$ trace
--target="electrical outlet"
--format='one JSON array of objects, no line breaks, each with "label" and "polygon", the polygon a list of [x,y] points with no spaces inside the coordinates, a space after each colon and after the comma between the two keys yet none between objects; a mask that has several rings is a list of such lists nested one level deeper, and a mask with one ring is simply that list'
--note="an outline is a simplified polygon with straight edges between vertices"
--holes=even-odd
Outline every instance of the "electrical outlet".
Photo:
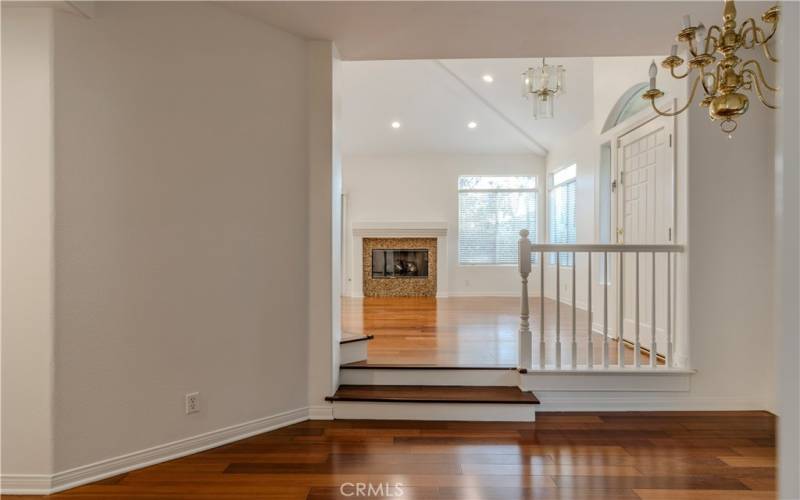
[{"label": "electrical outlet", "polygon": [[185,410],[186,414],[196,413],[200,411],[200,396],[198,391],[193,393],[189,393],[185,395]]}]

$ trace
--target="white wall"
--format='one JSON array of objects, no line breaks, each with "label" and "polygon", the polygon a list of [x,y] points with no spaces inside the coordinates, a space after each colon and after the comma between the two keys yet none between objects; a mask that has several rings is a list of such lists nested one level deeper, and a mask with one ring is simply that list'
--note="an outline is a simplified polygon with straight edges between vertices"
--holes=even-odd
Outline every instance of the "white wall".
[{"label": "white wall", "polygon": [[[48,243],[33,236],[52,234],[55,248],[55,438],[44,429],[23,446],[15,442],[15,429],[3,427],[4,475],[31,472],[25,453],[49,457],[37,444],[46,441],[58,472],[75,467],[307,406],[308,203],[306,49],[305,41],[209,3],[102,3],[92,20],[56,11],[53,46],[44,30],[31,42],[52,47],[46,55],[53,61],[55,118],[40,128],[55,131],[54,227],[48,227],[46,189],[51,186],[46,155],[24,164],[7,163],[4,149],[4,174],[35,166],[29,176],[4,186],[44,200],[36,210],[4,211],[4,242],[26,228],[32,235],[18,241],[30,253],[6,253],[3,268],[24,270],[34,256],[45,272]],[[46,384],[6,370],[5,357],[43,369],[36,377],[48,377],[48,345],[10,343],[3,348],[4,399],[7,379],[16,391],[29,390],[44,401],[49,397]],[[49,415],[4,402],[4,426],[47,419]],[[184,394],[200,391],[201,413],[184,415]],[[26,333],[18,323],[5,323],[3,341]],[[27,85],[49,85],[49,80],[18,72]],[[16,276],[6,274],[3,288],[10,289]],[[9,363],[8,369],[21,370],[20,363]],[[39,321],[47,322],[44,303]],[[4,8],[4,57],[7,27]],[[12,28],[29,29],[10,20]]]},{"label": "white wall", "polygon": [[710,122],[706,109],[694,105],[689,109],[688,230],[690,351],[693,365],[698,371],[692,382],[693,393],[719,398],[750,398],[764,409],[773,409],[774,373],[762,367],[772,366],[774,359],[773,313],[774,215],[774,111],[766,108],[751,94],[753,100],[746,115],[739,120],[739,126],[732,140],[719,130],[719,124]]},{"label": "white wall", "polygon": [[[576,191],[576,243],[595,243],[595,180],[599,163],[600,149],[598,137],[594,130],[595,121],[591,120],[553,148],[547,156],[546,171],[549,173],[572,164],[577,164]],[[587,288],[587,259],[585,255],[576,255],[576,302],[578,307],[586,308],[588,299]],[[571,303],[572,286],[571,281],[571,269],[562,267],[561,302]],[[556,299],[556,266],[547,264],[545,294],[551,298]]]},{"label": "white wall", "polygon": [[[516,265],[504,266],[463,266],[458,264],[458,176],[463,175],[536,175],[539,187],[544,181],[544,158],[534,155],[407,154],[409,155],[371,156],[346,155],[343,164],[344,191],[348,197],[348,221],[350,226],[359,222],[446,222],[448,226],[447,245],[447,281],[438,283],[439,296],[519,296],[520,280]],[[346,281],[349,286],[345,293],[358,295],[361,288],[358,284],[361,279],[359,262],[355,262],[353,256],[358,253],[351,229],[348,233],[350,260]],[[540,190],[539,214],[543,214],[543,196]],[[543,228],[543,222],[540,216],[540,235]]]},{"label": "white wall", "polygon": [[[686,360],[691,354],[691,366],[699,371],[693,376],[691,393],[684,395],[697,403],[704,401],[707,407],[752,408],[773,409],[771,393],[775,382],[771,372],[760,367],[772,365],[772,326],[773,178],[771,169],[773,128],[771,112],[754,101],[732,140],[720,132],[718,125],[710,122],[705,109],[694,106],[676,121],[676,183],[677,187],[676,242],[687,244],[687,253],[679,260],[679,277],[685,264],[689,269],[689,283],[678,283],[677,296],[684,299],[677,310],[692,330],[684,325],[680,330],[685,335],[677,339],[678,358]],[[602,125],[618,96],[638,81],[643,81],[650,58],[596,59],[594,130],[582,129],[552,149],[547,162],[548,171],[577,160],[579,167],[579,193],[581,184],[581,160],[594,163],[587,169],[595,168],[599,162],[599,145],[608,138],[599,134]],[[585,227],[595,219],[595,204],[588,193],[578,197],[578,242],[593,242],[594,234]],[[661,70],[658,85],[678,99],[679,106],[685,102],[683,82],[676,85]],[[585,304],[585,261],[578,261],[578,306]],[[666,97],[659,104],[662,108],[667,106]]]},{"label": "white wall", "polygon": [[[595,180],[599,170],[601,145],[612,141],[623,130],[651,115],[652,111],[644,111],[630,118],[627,122],[602,133],[602,129],[609,114],[621,96],[630,88],[646,79],[648,66],[653,57],[603,57],[594,59],[593,84],[593,117],[582,127],[563,139],[551,149],[546,162],[547,172],[552,172],[573,163],[577,164],[576,221],[577,243],[599,243],[597,228],[597,218],[599,187]],[[667,95],[659,101],[659,107],[664,108],[675,98],[682,102],[685,98],[685,81],[676,82],[662,72],[659,76],[657,84]],[[587,261],[585,256],[577,256],[576,279],[576,301],[579,307],[585,308],[587,304]],[[685,166],[686,146],[678,143],[678,156],[676,164],[677,182],[681,182]],[[562,282],[561,302],[571,302],[571,281]],[[555,299],[555,282],[554,273],[550,272],[547,277],[546,294]],[[685,137],[685,117],[678,117],[675,132]],[[680,222],[685,209],[678,208],[676,231],[685,226]],[[595,300],[593,306],[597,318],[601,317],[602,304]],[[602,293],[602,288],[596,285],[593,289],[593,298]],[[609,329],[613,331],[615,322],[610,312]],[[686,236],[676,233],[676,241],[682,241]],[[678,205],[684,206],[685,202],[679,193]],[[611,230],[613,243],[615,226],[612,220]],[[654,56],[658,61],[664,57]],[[598,265],[600,261],[595,261],[593,265]]]},{"label": "white wall", "polygon": [[2,344],[2,416],[2,444],[0,470],[20,474],[49,474],[53,466],[53,357],[54,315],[53,295],[54,281],[53,256],[53,123],[52,13],[45,9],[9,9],[4,6],[2,12]]}]

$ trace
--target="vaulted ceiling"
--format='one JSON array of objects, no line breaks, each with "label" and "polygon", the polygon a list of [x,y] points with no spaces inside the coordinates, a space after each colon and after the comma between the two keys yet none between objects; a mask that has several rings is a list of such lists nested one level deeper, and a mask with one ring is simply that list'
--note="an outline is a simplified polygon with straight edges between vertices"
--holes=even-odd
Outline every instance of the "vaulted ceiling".
[{"label": "vaulted ceiling", "polygon": [[[546,154],[556,141],[585,124],[592,116],[592,58],[555,58],[547,60],[548,64],[563,64],[567,70],[568,92],[556,101],[556,118],[547,120],[535,120],[532,116],[529,102],[522,98],[520,92],[520,74],[526,68],[542,61],[530,59],[483,59],[396,61],[347,61],[342,63],[342,112],[343,148],[346,153],[399,153],[432,152]],[[483,80],[484,75],[491,76],[491,83]],[[399,122],[399,128],[392,128],[392,122]],[[474,129],[467,125],[474,121]]]},{"label": "vaulted ceiling", "polygon": [[[227,8],[308,39],[333,40],[343,60],[343,119],[345,152],[399,152],[432,151],[531,153],[545,154],[555,142],[588,121],[592,113],[592,57],[666,54],[686,13],[709,24],[721,21],[722,0],[662,1],[658,0],[612,1],[301,1],[221,1]],[[555,120],[534,121],[519,94],[519,73],[544,54],[553,62],[566,65],[568,73],[568,93],[558,101]],[[739,2],[740,18],[761,13],[771,2]],[[480,79],[483,74],[493,74],[494,82],[488,86]],[[396,130],[389,125],[395,120],[402,123]],[[478,125],[472,130],[465,125],[472,120]]]}]

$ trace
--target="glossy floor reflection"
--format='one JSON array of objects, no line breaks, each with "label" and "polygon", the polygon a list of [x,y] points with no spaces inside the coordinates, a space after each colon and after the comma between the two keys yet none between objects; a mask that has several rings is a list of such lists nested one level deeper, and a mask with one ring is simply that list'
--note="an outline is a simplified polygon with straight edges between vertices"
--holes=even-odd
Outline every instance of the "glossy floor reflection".
[{"label": "glossy floor reflection", "polygon": [[[356,484],[401,486],[403,499],[450,500],[582,499],[704,500],[775,499],[775,417],[765,412],[644,412],[638,413],[538,413],[536,423],[377,421],[308,421],[196,454],[84,486],[53,496],[72,500],[175,499],[230,500],[234,499],[311,500],[355,498],[352,491]],[[399,498],[391,488],[392,495],[376,494],[370,498]]]},{"label": "glossy floor reflection", "polygon": [[[368,362],[378,364],[419,364],[475,366],[480,365],[517,365],[517,334],[519,327],[519,298],[482,297],[437,299],[425,297],[369,297],[364,299],[342,298],[342,328],[344,332],[373,334],[375,338],[369,343]],[[556,308],[555,301],[545,298],[545,330],[548,364],[555,360]],[[560,330],[562,338],[562,365],[567,366],[571,361],[572,312],[570,306],[562,305]],[[576,314],[576,338],[578,345],[578,363],[587,363],[588,314],[579,309]],[[595,333],[593,337],[595,363],[602,359],[603,336]],[[538,359],[538,313],[531,317],[531,328],[534,332],[534,359]],[[610,364],[617,364],[617,344],[613,339],[609,341]],[[629,365],[634,363],[634,349],[625,348],[625,363]],[[539,312],[539,298],[533,298],[530,302],[531,311]],[[649,355],[642,351],[640,358],[643,364],[649,363]]]}]

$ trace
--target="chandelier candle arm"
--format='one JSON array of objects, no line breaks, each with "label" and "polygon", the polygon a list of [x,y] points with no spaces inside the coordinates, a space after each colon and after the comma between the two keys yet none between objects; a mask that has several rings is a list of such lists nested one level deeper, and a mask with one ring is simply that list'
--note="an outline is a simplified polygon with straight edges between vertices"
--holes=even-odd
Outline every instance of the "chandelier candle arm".
[{"label": "chandelier candle arm", "polygon": [[673,112],[660,111],[655,104],[655,99],[664,95],[660,90],[653,89],[661,95],[648,96],[647,93],[642,97],[650,99],[651,105],[655,112],[662,116],[672,117],[681,113],[689,107],[693,101],[697,90],[698,84],[702,78],[702,75],[698,75],[695,79],[692,85],[692,89],[687,103],[679,109]]},{"label": "chandelier candle arm", "polygon": [[[772,26],[769,35],[758,24],[755,19],[749,18],[737,26],[736,16],[737,12],[734,0],[724,0],[722,26],[712,25],[708,28],[701,22],[693,26],[689,15],[684,16],[682,29],[677,35],[677,41],[687,45],[689,61],[684,61],[678,54],[677,46],[672,45],[669,56],[662,61],[662,65],[674,79],[687,78],[696,67],[700,73],[693,81],[688,102],[675,112],[665,112],[658,109],[654,101],[665,94],[655,86],[654,64],[649,65],[650,87],[641,97],[650,100],[652,108],[659,114],[665,116],[674,116],[685,111],[694,100],[697,90],[698,83],[702,83],[705,96],[698,105],[708,108],[708,114],[712,121],[721,121],[721,130],[730,136],[737,126],[736,120],[747,112],[749,105],[748,91],[755,93],[761,103],[772,110],[777,108],[765,98],[764,90],[778,92],[778,88],[767,82],[761,64],[753,58],[743,63],[737,52],[761,47],[767,59],[774,63],[779,60],[772,54],[769,43],[777,32],[780,16],[780,9],[777,5],[770,8],[762,14],[761,18],[764,23]],[[688,66],[685,72],[680,74],[675,71],[686,62]]]},{"label": "chandelier candle arm", "polygon": [[760,80],[751,69],[748,69],[743,70],[743,75],[751,76],[747,83],[754,82],[757,96],[762,104],[769,108],[774,109],[778,109],[776,105],[771,104],[767,102],[762,92]]},{"label": "chandelier candle arm", "polygon": [[756,73],[764,87],[774,92],[779,91],[779,87],[768,84],[763,72],[762,68],[759,62],[755,59],[751,59],[743,63],[742,66],[743,69],[747,68],[749,65],[753,65],[756,69]]}]

